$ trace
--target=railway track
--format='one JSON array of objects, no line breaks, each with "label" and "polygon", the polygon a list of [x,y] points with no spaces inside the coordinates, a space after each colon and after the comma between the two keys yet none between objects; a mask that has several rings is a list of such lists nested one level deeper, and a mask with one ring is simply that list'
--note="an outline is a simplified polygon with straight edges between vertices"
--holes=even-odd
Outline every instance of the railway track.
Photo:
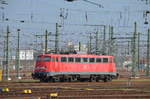
[{"label": "railway track", "polygon": [[[85,99],[101,99],[99,98],[106,99],[130,99],[150,99],[150,80],[149,78],[147,79],[143,79],[133,80],[130,82],[130,86],[128,83],[129,83],[127,79],[122,79],[106,83],[102,82],[68,82],[58,83],[60,82],[54,83],[49,83],[31,82],[20,82],[22,83],[16,82],[1,82],[0,84],[0,88],[9,88],[9,92],[1,92],[0,95],[0,99],[49,99],[48,95],[51,93],[56,93],[58,94],[57,98],[62,99]],[[25,93],[22,91],[29,89],[33,92],[29,93]]]}]

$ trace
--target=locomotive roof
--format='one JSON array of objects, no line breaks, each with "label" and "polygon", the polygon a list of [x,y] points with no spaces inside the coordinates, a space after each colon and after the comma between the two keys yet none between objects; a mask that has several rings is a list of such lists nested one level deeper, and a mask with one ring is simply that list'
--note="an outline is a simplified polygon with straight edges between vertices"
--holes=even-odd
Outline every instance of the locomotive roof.
[{"label": "locomotive roof", "polygon": [[61,56],[74,57],[114,57],[112,56],[104,55],[100,55],[86,54],[42,54],[38,56]]}]

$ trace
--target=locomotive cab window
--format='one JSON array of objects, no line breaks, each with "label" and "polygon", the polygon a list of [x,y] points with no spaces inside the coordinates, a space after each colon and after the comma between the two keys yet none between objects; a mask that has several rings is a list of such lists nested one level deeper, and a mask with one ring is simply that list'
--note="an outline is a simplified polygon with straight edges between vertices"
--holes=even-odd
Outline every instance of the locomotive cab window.
[{"label": "locomotive cab window", "polygon": [[39,55],[36,59],[36,61],[42,61],[42,57],[40,56]]},{"label": "locomotive cab window", "polygon": [[67,62],[67,58],[65,57],[61,57],[61,62]]},{"label": "locomotive cab window", "polygon": [[80,57],[76,57],[75,60],[75,62],[81,62],[81,58]]},{"label": "locomotive cab window", "polygon": [[45,56],[43,60],[46,61],[50,61],[51,59],[51,57],[47,56]]},{"label": "locomotive cab window", "polygon": [[52,58],[52,62],[56,61],[55,60],[53,56]]},{"label": "locomotive cab window", "polygon": [[88,62],[88,58],[84,57],[82,58],[84,63],[87,63]]},{"label": "locomotive cab window", "polygon": [[74,62],[74,58],[72,57],[68,57],[68,62]]},{"label": "locomotive cab window", "polygon": [[96,62],[95,61],[95,58],[89,58],[89,62],[92,63]]},{"label": "locomotive cab window", "polygon": [[58,57],[56,57],[56,62],[58,62]]},{"label": "locomotive cab window", "polygon": [[96,58],[96,62],[99,63],[103,62],[102,61],[102,58]]},{"label": "locomotive cab window", "polygon": [[108,63],[108,58],[103,58],[103,63]]}]

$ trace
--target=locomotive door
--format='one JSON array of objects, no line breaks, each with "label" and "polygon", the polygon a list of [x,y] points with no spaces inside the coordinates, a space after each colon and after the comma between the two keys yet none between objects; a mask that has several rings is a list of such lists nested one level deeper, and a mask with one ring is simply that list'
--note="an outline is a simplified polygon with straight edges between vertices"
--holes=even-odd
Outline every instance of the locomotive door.
[{"label": "locomotive door", "polygon": [[53,57],[52,56],[51,61],[52,72],[55,72],[55,58]]},{"label": "locomotive door", "polygon": [[52,64],[53,72],[58,72],[58,57],[52,57]]},{"label": "locomotive door", "polygon": [[55,57],[55,64],[54,62],[55,66],[55,72],[59,72],[59,68],[58,61],[58,57]]}]

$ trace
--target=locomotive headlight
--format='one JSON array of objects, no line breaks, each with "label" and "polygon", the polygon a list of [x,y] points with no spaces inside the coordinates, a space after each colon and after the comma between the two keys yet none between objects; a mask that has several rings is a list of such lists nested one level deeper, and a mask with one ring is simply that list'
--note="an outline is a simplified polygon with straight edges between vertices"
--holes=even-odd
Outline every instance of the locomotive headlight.
[{"label": "locomotive headlight", "polygon": [[39,66],[34,69],[46,69],[48,67],[44,66]]},{"label": "locomotive headlight", "polygon": [[39,69],[47,69],[45,68],[47,67],[43,66]]}]

